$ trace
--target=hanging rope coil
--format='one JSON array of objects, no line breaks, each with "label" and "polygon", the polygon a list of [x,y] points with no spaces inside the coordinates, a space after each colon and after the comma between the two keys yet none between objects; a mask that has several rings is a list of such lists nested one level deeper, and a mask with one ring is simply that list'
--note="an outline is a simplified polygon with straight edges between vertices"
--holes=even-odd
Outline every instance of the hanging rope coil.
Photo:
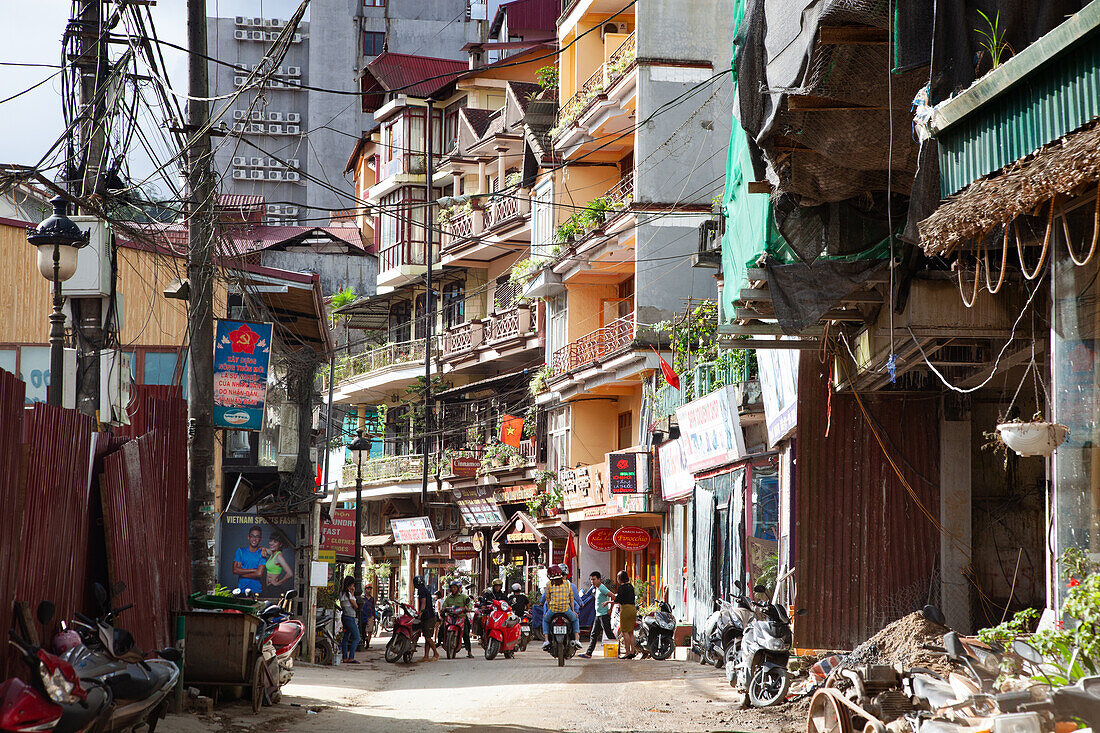
[{"label": "hanging rope coil", "polygon": [[999,275],[995,289],[990,283],[989,278],[990,269],[988,255],[988,249],[983,246],[983,258],[985,273],[985,281],[987,290],[991,294],[997,294],[1003,285],[1007,268],[1008,250],[1008,226],[1005,224],[1003,233],[1002,262]]},{"label": "hanging rope coil", "polygon": [[967,309],[972,308],[976,300],[981,272],[981,266],[982,262],[978,255],[975,255],[975,270],[971,297],[968,303],[965,293],[965,287],[963,281],[963,270],[961,256],[958,261],[958,281],[962,302]]},{"label": "hanging rope coil", "polygon": [[1012,222],[1013,231],[1015,236],[1017,251],[1023,276],[1029,281],[1034,280],[1038,277],[1042,270],[1049,250],[1049,246],[1053,224],[1055,202],[1055,198],[1052,198],[1049,205],[1048,220],[1039,261],[1032,272],[1028,273],[1024,258],[1022,246],[1020,242],[1017,221]]},{"label": "hanging rope coil", "polygon": [[1100,188],[1096,192],[1093,225],[1093,235],[1090,247],[1087,254],[1083,260],[1079,261],[1075,255],[1073,246],[1071,242],[1067,220],[1060,204],[1059,206],[1059,214],[1061,218],[1063,231],[1068,255],[1075,265],[1080,266],[1086,265],[1092,258],[1095,253],[1100,235]]}]

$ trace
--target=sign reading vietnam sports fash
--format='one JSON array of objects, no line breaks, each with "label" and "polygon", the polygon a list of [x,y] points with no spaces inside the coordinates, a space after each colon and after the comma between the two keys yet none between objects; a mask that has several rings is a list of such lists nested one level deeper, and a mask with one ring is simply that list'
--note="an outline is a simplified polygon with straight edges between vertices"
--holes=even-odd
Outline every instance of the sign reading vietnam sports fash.
[{"label": "sign reading vietnam sports fash", "polygon": [[272,323],[249,323],[238,321],[220,320],[216,322],[214,354],[214,427],[242,430],[259,431],[262,427],[272,335]]}]

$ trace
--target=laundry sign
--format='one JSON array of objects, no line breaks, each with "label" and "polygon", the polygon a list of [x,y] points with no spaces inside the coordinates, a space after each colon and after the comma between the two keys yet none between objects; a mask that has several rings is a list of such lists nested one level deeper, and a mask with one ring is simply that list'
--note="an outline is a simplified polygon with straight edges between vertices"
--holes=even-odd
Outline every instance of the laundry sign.
[{"label": "laundry sign", "polygon": [[214,427],[238,430],[258,431],[262,428],[272,336],[272,324],[221,320],[216,322],[214,353]]}]

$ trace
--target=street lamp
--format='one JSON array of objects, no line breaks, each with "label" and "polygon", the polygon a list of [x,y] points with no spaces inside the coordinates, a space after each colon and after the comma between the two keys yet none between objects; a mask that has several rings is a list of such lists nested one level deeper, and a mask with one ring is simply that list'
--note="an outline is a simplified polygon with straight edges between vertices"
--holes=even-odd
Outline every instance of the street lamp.
[{"label": "street lamp", "polygon": [[66,200],[60,196],[51,199],[54,214],[35,227],[27,227],[27,238],[30,244],[38,249],[38,268],[43,277],[53,283],[53,310],[49,317],[50,325],[50,379],[48,387],[47,400],[50,405],[61,406],[64,364],[64,328],[63,299],[60,282],[70,279],[77,270],[78,250],[89,243],[89,233],[82,233],[78,226],[66,216]]},{"label": "street lamp", "polygon": [[363,572],[362,545],[362,465],[364,458],[369,458],[372,442],[369,436],[363,436],[362,430],[356,430],[357,437],[348,445],[348,449],[352,452],[356,467],[355,544],[355,568],[354,573],[356,585],[356,593],[359,593],[362,587]]}]

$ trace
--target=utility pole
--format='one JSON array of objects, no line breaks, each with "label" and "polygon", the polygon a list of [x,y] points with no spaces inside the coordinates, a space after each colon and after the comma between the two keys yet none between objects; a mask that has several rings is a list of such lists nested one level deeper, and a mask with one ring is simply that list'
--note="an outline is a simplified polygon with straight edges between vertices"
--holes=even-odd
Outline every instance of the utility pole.
[{"label": "utility pole", "polygon": [[188,79],[187,132],[188,256],[187,266],[190,289],[188,320],[190,367],[188,376],[189,526],[192,583],[195,590],[212,591],[216,581],[214,555],[215,524],[214,503],[213,350],[213,310],[214,180],[211,165],[211,140],[208,127],[209,116],[206,11],[206,0],[187,0]]},{"label": "utility pole", "polygon": [[432,231],[434,220],[432,215],[434,166],[432,133],[433,121],[433,99],[427,98],[424,140],[426,184],[424,222],[425,236],[426,289],[424,315],[425,320],[424,335],[424,372],[425,376],[423,436],[423,465],[421,495],[421,506],[424,511],[427,507],[431,440],[433,428],[433,416],[431,408],[431,368],[432,358],[431,347],[433,331],[434,311],[432,284]]}]

